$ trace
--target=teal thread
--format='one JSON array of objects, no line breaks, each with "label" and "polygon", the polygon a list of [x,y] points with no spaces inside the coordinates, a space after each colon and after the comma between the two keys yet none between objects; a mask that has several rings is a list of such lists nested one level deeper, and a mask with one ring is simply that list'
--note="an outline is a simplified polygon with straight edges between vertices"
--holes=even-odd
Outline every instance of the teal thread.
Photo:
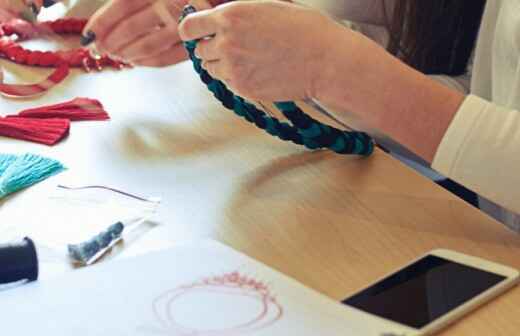
[{"label": "teal thread", "polygon": [[321,147],[318,143],[313,140],[312,138],[304,137],[304,145],[308,148],[312,150],[320,149]]},{"label": "teal thread", "polygon": [[295,103],[291,102],[277,102],[273,104],[282,112],[291,111],[295,109],[296,107]]},{"label": "teal thread", "polygon": [[269,134],[273,135],[277,135],[276,134],[275,124],[271,118],[266,118],[266,130]]},{"label": "teal thread", "polygon": [[245,106],[239,102],[238,97],[235,97],[235,102],[234,107],[235,105],[235,110],[234,110],[236,114],[242,117],[244,117],[246,114]]},{"label": "teal thread", "polygon": [[1,177],[3,173],[17,158],[17,156],[16,155],[6,154],[0,154],[0,177]]},{"label": "teal thread", "polygon": [[300,130],[300,134],[304,137],[312,138],[320,136],[322,133],[322,131],[319,124],[313,123],[308,129],[304,129]]},{"label": "teal thread", "polygon": [[58,161],[48,158],[28,153],[15,158],[3,172],[0,177],[0,199],[8,195],[33,185],[46,179],[64,170],[64,166]]},{"label": "teal thread", "polygon": [[346,144],[345,139],[340,137],[341,138],[337,138],[335,143],[331,146],[331,150],[335,151],[336,152],[341,152],[345,150],[346,146]]}]

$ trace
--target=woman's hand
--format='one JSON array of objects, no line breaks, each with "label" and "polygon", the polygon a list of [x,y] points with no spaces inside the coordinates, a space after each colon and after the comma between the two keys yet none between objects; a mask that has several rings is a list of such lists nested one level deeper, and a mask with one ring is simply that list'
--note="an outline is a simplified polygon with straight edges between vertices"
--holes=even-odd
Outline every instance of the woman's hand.
[{"label": "woman's hand", "polygon": [[35,17],[36,13],[31,13],[31,3],[37,13],[43,5],[43,0],[0,0],[0,21],[5,21],[17,18],[24,18],[24,13],[32,15]]},{"label": "woman's hand", "polygon": [[[109,2],[95,13],[85,28],[85,32],[92,31],[96,36],[96,48],[101,53],[105,53],[123,60],[135,65],[154,66],[165,66],[177,63],[187,57],[178,33],[178,20],[182,11],[188,0],[114,0]],[[198,6],[209,7],[208,3],[202,0],[198,0]]]},{"label": "woman's hand", "polygon": [[351,112],[370,127],[380,130],[430,162],[450,122],[464,98],[461,94],[442,85],[404,64],[373,41],[336,23],[316,11],[287,3],[270,1],[246,1],[227,4],[187,16],[179,28],[180,35],[183,40],[201,39],[195,52],[203,61],[203,65],[211,75],[226,82],[234,92],[251,99],[275,101],[297,100],[307,98],[316,98],[324,105],[341,112]]},{"label": "woman's hand", "polygon": [[335,41],[337,34],[349,34],[348,30],[317,11],[293,4],[275,1],[249,1],[229,3],[209,10],[200,11],[187,17],[179,27],[180,36],[184,40],[202,39],[197,46],[196,55],[203,60],[203,66],[213,77],[225,81],[235,93],[251,99],[275,101],[297,100],[311,97],[322,67],[331,66],[324,63],[326,54]]}]

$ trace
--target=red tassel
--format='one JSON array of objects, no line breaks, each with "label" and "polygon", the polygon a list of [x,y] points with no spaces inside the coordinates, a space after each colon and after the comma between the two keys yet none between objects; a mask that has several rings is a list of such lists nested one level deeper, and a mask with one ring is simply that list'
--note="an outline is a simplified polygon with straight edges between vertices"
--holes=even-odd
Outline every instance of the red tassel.
[{"label": "red tassel", "polygon": [[58,104],[45,106],[31,109],[27,109],[20,112],[14,117],[43,118],[63,118],[68,119],[71,121],[105,120],[111,119],[104,109],[102,104],[98,100],[87,98],[76,98],[70,101]]},{"label": "red tassel", "polygon": [[70,125],[70,121],[67,119],[54,118],[46,119],[22,118],[18,117],[9,117],[7,118],[0,118],[0,136],[8,137],[22,140],[26,140],[51,146],[57,143],[66,137],[69,133]]}]

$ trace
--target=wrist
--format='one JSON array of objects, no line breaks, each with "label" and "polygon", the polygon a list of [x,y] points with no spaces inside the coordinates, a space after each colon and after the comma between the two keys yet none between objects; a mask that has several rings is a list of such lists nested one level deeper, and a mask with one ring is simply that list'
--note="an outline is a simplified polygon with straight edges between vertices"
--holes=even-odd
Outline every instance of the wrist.
[{"label": "wrist", "polygon": [[[365,91],[364,86],[370,85],[370,81],[374,79],[372,74],[373,62],[377,62],[376,54],[387,53],[384,49],[365,36],[334,21],[327,34],[321,35],[318,45],[324,51],[317,62],[313,65],[312,70],[311,84],[309,88],[309,97],[319,100],[332,108],[338,108],[342,110],[355,110]],[[322,37],[329,36],[328,40]]]},{"label": "wrist", "polygon": [[335,40],[327,42],[328,48],[322,59],[314,69],[309,94],[326,106],[335,110],[351,114],[361,120],[363,124],[380,131],[406,147],[426,160],[431,161],[446,131],[464,99],[464,95],[448,88],[408,66],[390,54],[381,46],[360,34],[348,30],[342,32],[338,29],[338,33],[330,34]]},{"label": "wrist", "polygon": [[314,34],[311,42],[311,46],[308,50],[309,54],[305,69],[307,73],[307,81],[306,98],[319,100],[324,97],[328,96],[331,84],[340,76],[335,70],[342,65],[337,63],[340,58],[336,53],[337,49],[336,47],[340,40],[340,35],[345,33],[344,27],[339,25],[328,17],[323,17],[324,21],[319,23],[320,29],[320,34]]}]

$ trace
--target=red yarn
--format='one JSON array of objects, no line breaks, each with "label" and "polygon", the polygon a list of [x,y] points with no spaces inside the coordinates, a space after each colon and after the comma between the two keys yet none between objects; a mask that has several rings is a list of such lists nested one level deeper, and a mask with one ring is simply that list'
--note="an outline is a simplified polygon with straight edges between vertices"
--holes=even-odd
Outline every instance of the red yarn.
[{"label": "red yarn", "polygon": [[65,79],[69,73],[69,68],[66,64],[62,64],[46,79],[42,82],[30,85],[8,84],[0,83],[0,91],[3,95],[11,97],[26,97],[38,95],[43,93],[47,91]]},{"label": "red yarn", "polygon": [[[56,68],[55,72],[40,84],[24,85],[0,84],[0,93],[10,96],[19,97],[27,97],[43,93],[66,78],[69,67],[83,68],[87,73],[93,69],[102,70],[105,66],[120,69],[128,65],[122,62],[114,60],[105,55],[97,59],[91,56],[87,48],[79,48],[67,51],[45,52],[28,50],[19,45],[17,41],[22,41],[51,34],[52,33],[61,35],[80,34],[87,23],[86,19],[67,18],[54,21],[50,21],[33,24],[22,20],[15,20],[0,24],[0,57],[7,59],[19,64],[34,66]],[[16,41],[11,38],[16,35]]]},{"label": "red yarn", "polygon": [[6,23],[0,24],[0,40],[0,57],[8,59],[16,63],[21,64],[45,67],[57,67],[65,62],[70,67],[80,67],[88,71],[94,68],[99,69],[106,67],[122,68],[128,65],[124,63],[114,60],[107,56],[102,56],[99,60],[92,57],[87,48],[81,48],[65,51],[49,52],[33,51],[24,48],[8,37],[16,35],[18,41],[23,41],[38,37],[52,34],[67,35],[80,35],[87,22],[86,19],[69,18],[53,21],[48,21],[34,24],[21,20],[14,20]]},{"label": "red yarn", "polygon": [[70,121],[67,119],[54,118],[46,119],[22,118],[18,117],[8,117],[6,118],[0,118],[0,136],[8,137],[22,140],[26,140],[47,145],[53,145],[57,143],[68,135],[70,128]]}]

